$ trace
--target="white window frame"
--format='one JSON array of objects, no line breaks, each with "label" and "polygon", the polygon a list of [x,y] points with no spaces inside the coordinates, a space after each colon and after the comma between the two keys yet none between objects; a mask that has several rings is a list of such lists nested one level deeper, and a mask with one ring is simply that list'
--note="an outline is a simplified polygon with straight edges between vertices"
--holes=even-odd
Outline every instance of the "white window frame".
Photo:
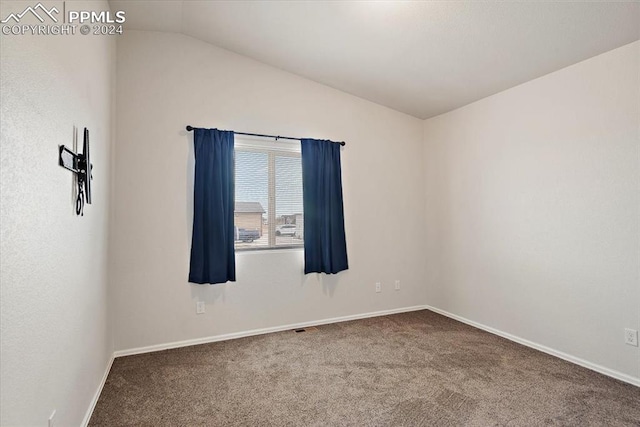
[{"label": "white window frame", "polygon": [[[276,245],[276,173],[275,169],[276,157],[285,157],[300,158],[301,154],[300,141],[278,140],[277,142],[271,141],[266,141],[260,137],[240,136],[236,135],[234,141],[234,151],[263,153],[267,155],[268,195],[267,217],[268,231],[268,242],[267,246],[248,247],[235,247],[234,241],[235,252],[256,251],[291,249],[303,249],[303,243],[292,245]],[[234,157],[234,176],[235,174],[235,159]]]}]

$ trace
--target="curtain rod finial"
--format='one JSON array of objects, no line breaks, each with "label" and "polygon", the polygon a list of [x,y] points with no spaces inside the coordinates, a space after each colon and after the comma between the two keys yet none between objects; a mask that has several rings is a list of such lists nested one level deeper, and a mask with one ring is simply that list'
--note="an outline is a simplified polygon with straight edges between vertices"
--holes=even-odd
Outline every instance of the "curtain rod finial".
[{"label": "curtain rod finial", "polygon": [[195,129],[190,125],[187,125],[186,128],[187,131],[191,131]]}]

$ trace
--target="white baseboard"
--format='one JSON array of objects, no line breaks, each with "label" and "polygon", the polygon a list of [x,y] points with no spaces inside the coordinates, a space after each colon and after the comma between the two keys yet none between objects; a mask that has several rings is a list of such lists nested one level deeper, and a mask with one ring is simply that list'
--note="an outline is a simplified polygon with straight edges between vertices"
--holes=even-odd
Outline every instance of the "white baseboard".
[{"label": "white baseboard", "polygon": [[105,372],[87,411],[81,425],[83,427],[87,427],[88,425],[94,410],[102,391],[105,384],[112,365],[115,358],[116,357],[112,354],[106,368]]},{"label": "white baseboard", "polygon": [[580,358],[571,355],[519,337],[510,334],[465,318],[431,306],[425,305],[423,308],[445,316],[509,340],[548,354],[578,365],[624,382],[640,387],[640,379],[590,362]]},{"label": "white baseboard", "polygon": [[301,328],[335,323],[368,318],[408,312],[422,310],[426,308],[425,306],[413,306],[401,308],[365,313],[311,321],[252,330],[206,337],[180,341],[123,350],[116,351],[113,357],[120,357],[153,352],[170,349],[202,344],[235,339]]}]

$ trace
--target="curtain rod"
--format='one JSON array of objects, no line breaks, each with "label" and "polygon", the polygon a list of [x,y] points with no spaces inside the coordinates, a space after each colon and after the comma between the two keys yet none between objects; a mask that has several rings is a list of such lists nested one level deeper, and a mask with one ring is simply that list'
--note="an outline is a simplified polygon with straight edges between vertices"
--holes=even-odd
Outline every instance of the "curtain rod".
[{"label": "curtain rod", "polygon": [[[261,137],[275,138],[276,142],[278,139],[297,140],[301,140],[302,138],[289,137],[263,134],[249,133],[232,131],[236,134]],[[340,144],[341,146],[345,146],[347,144],[343,141],[331,141],[329,142]],[[192,131],[197,128],[187,124],[186,129],[188,131]]]}]

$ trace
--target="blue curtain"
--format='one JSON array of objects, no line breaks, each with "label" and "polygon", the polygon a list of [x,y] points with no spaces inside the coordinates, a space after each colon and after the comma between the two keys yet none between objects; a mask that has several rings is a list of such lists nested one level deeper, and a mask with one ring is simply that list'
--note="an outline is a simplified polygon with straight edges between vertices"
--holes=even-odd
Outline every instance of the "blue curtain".
[{"label": "blue curtain", "polygon": [[216,129],[194,129],[195,163],[194,196],[194,215],[189,278],[189,282],[203,284],[207,283],[211,284],[235,281],[234,220],[234,133],[230,131],[220,131]]},{"label": "blue curtain", "polygon": [[333,274],[348,269],[344,221],[341,173],[340,150],[339,144],[324,140],[301,139],[301,152],[303,184],[305,274],[315,272]]}]

